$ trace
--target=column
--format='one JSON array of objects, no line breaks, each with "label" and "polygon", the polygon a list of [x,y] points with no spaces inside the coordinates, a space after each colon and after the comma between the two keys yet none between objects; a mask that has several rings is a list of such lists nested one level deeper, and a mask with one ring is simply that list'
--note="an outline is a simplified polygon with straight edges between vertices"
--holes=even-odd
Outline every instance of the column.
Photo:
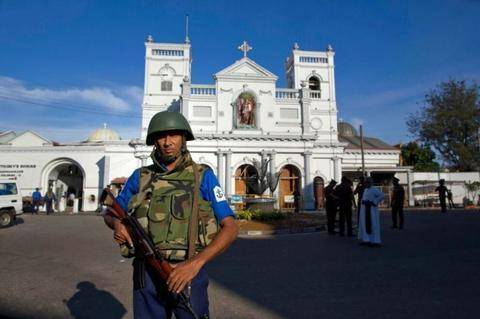
[{"label": "column", "polygon": [[228,198],[231,194],[231,186],[232,182],[231,169],[232,169],[231,164],[232,151],[230,150],[226,152],[225,151],[226,156],[226,160],[225,175],[226,176],[225,181],[225,193]]},{"label": "column", "polygon": [[310,133],[310,111],[309,111],[311,103],[310,92],[310,90],[306,85],[305,81],[302,81],[301,86],[300,95],[301,93],[301,100],[300,102],[301,106],[302,128],[302,132],[303,134]]},{"label": "column", "polygon": [[304,168],[305,174],[304,179],[305,183],[304,190],[304,201],[303,206],[304,204],[304,209],[312,209],[313,207],[313,182],[311,178],[311,157],[312,153],[311,151],[307,151],[303,153],[304,157]]},{"label": "column", "polygon": [[341,170],[340,157],[335,156],[333,159],[334,169],[333,173],[334,173],[333,179],[334,179],[338,182],[340,182],[341,176]]},{"label": "column", "polygon": [[410,168],[407,172],[407,178],[408,196],[409,206],[413,207],[415,205],[414,200],[413,192],[412,187],[412,173]]},{"label": "column", "polygon": [[224,156],[225,152],[219,150],[216,152],[217,158],[217,178],[219,182],[222,189],[225,189],[225,173],[224,160]]},{"label": "column", "polygon": [[[106,186],[110,183],[109,177],[110,161],[110,157],[109,155],[105,155],[104,157],[103,166],[103,182],[102,189],[107,187]],[[100,191],[101,193],[101,190]]]}]

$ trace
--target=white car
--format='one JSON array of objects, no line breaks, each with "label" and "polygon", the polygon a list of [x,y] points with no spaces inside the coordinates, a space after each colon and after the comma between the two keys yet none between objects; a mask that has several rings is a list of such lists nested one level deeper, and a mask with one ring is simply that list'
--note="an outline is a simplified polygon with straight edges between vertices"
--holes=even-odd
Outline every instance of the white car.
[{"label": "white car", "polygon": [[22,207],[22,196],[18,190],[17,185],[15,181],[4,180],[0,180],[0,228],[8,227],[8,226],[12,225],[17,215],[23,214]]}]

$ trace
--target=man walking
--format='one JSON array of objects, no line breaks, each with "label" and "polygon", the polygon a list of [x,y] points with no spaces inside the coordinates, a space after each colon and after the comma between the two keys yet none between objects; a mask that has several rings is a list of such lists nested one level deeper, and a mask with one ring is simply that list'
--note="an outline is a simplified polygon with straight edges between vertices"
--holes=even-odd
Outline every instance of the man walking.
[{"label": "man walking", "polygon": [[[237,236],[238,230],[234,220],[235,216],[229,206],[226,198],[212,170],[196,164],[192,159],[185,143],[194,139],[189,123],[179,112],[161,112],[154,115],[149,124],[146,144],[155,146],[151,155],[154,164],[135,170],[116,199],[125,211],[130,211],[144,228],[153,242],[174,269],[165,282],[156,279],[153,271],[141,256],[136,256],[133,263],[133,306],[135,318],[171,318],[173,312],[177,319],[189,319],[194,318],[179,301],[177,293],[184,291],[190,298],[190,303],[199,318],[208,318],[209,314],[207,289],[209,280],[204,265],[227,249]],[[124,225],[107,213],[103,215],[106,223],[114,232],[114,238],[120,244],[132,245],[132,241]],[[199,216],[193,217],[197,212]]]},{"label": "man walking", "polygon": [[436,189],[437,193],[438,192],[441,209],[441,212],[444,213],[446,212],[446,203],[447,189],[445,185],[444,186],[445,182],[444,178],[439,180],[439,185]]},{"label": "man walking", "polygon": [[44,202],[46,206],[46,212],[48,216],[54,212],[53,208],[53,204],[56,200],[56,197],[51,188],[49,188],[49,189],[45,195],[44,198]]},{"label": "man walking", "polygon": [[[391,228],[395,229],[396,228],[403,229],[404,223],[404,219],[403,208],[405,197],[405,192],[403,187],[399,183],[399,178],[394,177],[392,182],[393,184],[393,189],[391,197],[392,224]],[[397,215],[399,220],[399,224],[397,224]]]},{"label": "man walking", "polygon": [[335,225],[337,210],[337,197],[334,193],[334,188],[337,183],[336,181],[332,179],[329,184],[325,189],[325,193],[326,205],[325,203],[327,218],[327,226],[328,234],[333,235],[336,233],[335,230]]},{"label": "man walking", "polygon": [[352,227],[352,206],[355,202],[354,195],[352,189],[352,182],[345,176],[343,176],[340,184],[336,187],[334,192],[338,199],[337,199],[339,210],[339,235],[343,237],[345,234],[345,223],[347,227],[347,236],[353,236]]},{"label": "man walking", "polygon": [[42,197],[38,187],[37,187],[33,193],[32,194],[32,215],[34,214],[38,214],[40,204],[41,204]]}]

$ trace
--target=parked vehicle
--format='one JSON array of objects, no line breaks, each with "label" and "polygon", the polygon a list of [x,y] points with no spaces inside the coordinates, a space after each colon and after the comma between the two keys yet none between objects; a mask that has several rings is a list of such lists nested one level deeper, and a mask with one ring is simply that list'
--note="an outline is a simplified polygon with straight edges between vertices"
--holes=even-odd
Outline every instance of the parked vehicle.
[{"label": "parked vehicle", "polygon": [[22,197],[18,189],[17,185],[15,181],[5,180],[0,180],[0,228],[8,227],[12,225],[17,216],[23,214],[22,205]]}]

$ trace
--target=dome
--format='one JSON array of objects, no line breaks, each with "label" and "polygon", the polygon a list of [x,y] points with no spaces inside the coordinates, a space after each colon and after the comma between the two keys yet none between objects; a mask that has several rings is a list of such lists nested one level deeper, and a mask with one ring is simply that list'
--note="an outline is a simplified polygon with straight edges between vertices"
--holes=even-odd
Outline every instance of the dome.
[{"label": "dome", "polygon": [[95,130],[91,133],[90,134],[86,141],[87,142],[91,142],[110,141],[116,141],[121,140],[119,134],[115,131],[111,129],[107,128],[107,124],[104,124],[104,127]]},{"label": "dome", "polygon": [[338,125],[338,132],[340,136],[350,137],[354,136],[358,136],[358,134],[355,128],[350,124],[346,122],[339,122]]}]

